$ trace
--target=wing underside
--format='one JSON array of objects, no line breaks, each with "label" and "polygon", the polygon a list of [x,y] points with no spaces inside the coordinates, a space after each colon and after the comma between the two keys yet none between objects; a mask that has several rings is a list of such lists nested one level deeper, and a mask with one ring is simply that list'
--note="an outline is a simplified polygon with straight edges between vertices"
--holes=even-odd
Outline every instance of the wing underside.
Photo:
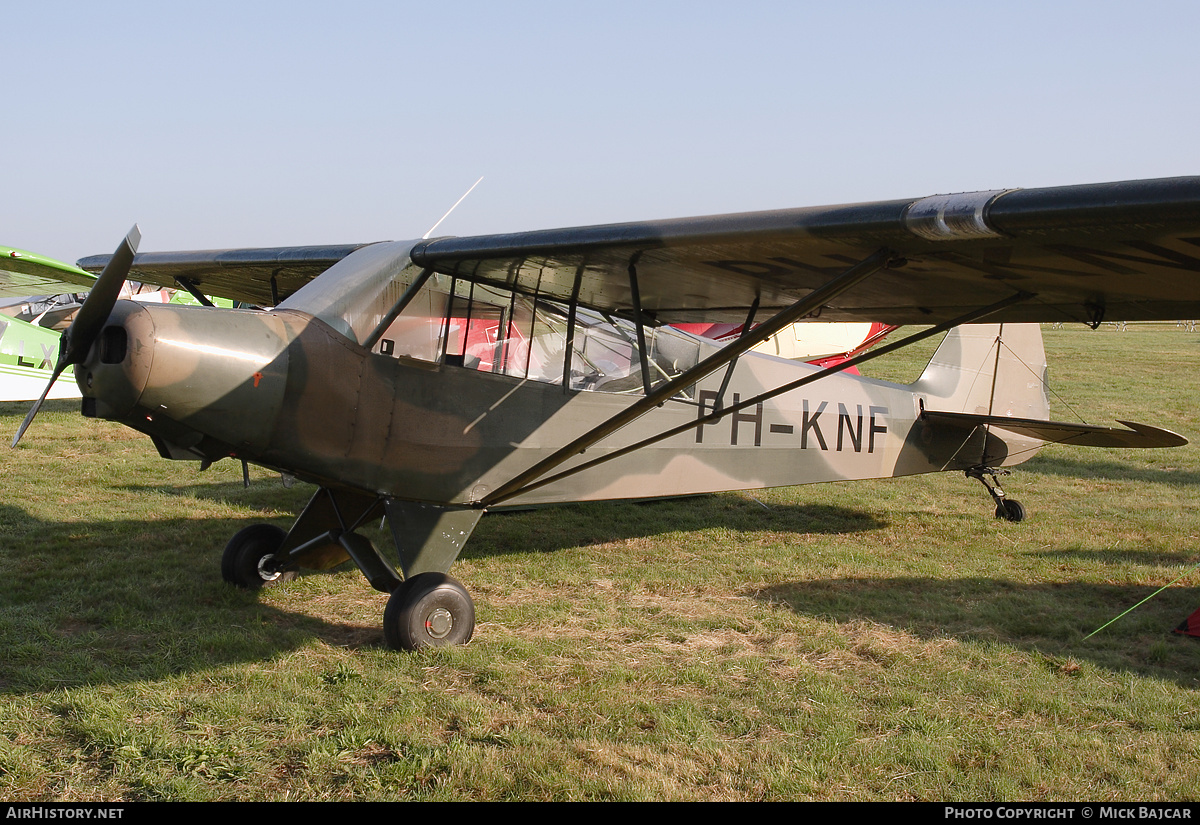
[{"label": "wing underside", "polygon": [[1189,318],[1200,312],[1200,177],[1030,190],[996,191],[919,199],[476,238],[430,240],[413,251],[413,261],[442,272],[568,297],[576,291],[582,303],[619,311],[632,309],[629,266],[635,269],[643,309],[661,321],[740,320],[756,298],[761,308],[786,306],[881,249],[891,252],[890,266],[822,308],[821,320],[865,320],[896,324],[937,323],[1024,291],[1035,296],[992,320],[1051,321],[1143,320]]},{"label": "wing underside", "polygon": [[95,281],[94,276],[78,268],[54,259],[23,250],[0,246],[0,298],[52,295],[87,291]]},{"label": "wing underside", "polygon": [[[142,253],[136,256],[128,276],[132,280],[167,288],[192,288],[204,294],[265,306],[274,306],[336,263],[366,244],[324,246],[285,247]],[[82,258],[77,264],[87,272],[100,272],[110,259],[109,254]]]},{"label": "wing underside", "polygon": [[[903,200],[423,241],[412,247],[413,264],[457,277],[626,315],[633,313],[635,289],[643,312],[659,323],[743,321],[751,305],[766,311],[790,305],[859,262],[884,252],[889,265],[821,308],[819,319],[907,324],[935,324],[1022,293],[1033,296],[990,320],[1029,321],[1173,320],[1200,317],[1200,177],[1022,190],[1004,190]],[[130,277],[169,287],[184,279],[206,293],[273,305],[361,245],[139,254]],[[103,267],[104,256],[79,262],[88,271]]]}]

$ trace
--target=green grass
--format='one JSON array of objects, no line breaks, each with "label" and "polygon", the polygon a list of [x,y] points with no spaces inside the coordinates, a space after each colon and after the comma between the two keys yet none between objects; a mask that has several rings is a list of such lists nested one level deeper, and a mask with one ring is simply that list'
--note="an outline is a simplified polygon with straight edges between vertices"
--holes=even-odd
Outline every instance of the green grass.
[{"label": "green grass", "polygon": [[[258,520],[288,526],[312,488],[285,489],[263,470],[245,491],[232,461],[198,475],[195,464],[162,461],[144,436],[74,414],[74,403],[58,402],[41,415],[19,449],[0,458],[0,797],[16,800],[299,799],[550,799],[1179,800],[1200,797],[1200,642],[1169,631],[1200,605],[1196,571],[1090,639],[1084,636],[1200,562],[1200,452],[1195,447],[1141,452],[1048,448],[1006,480],[1005,489],[1031,511],[1023,525],[996,522],[982,487],[956,474],[762,491],[640,504],[604,503],[487,516],[453,572],[475,597],[479,620],[474,641],[462,648],[404,655],[383,648],[380,620],[385,601],[354,569],[307,575],[288,586],[249,595],[220,582],[219,553],[230,534]],[[1165,325],[1046,331],[1057,417],[1103,423],[1126,417],[1200,437],[1200,337]],[[929,349],[873,366],[873,375],[909,380],[920,371]],[[0,423],[12,433],[26,408],[0,404]]]}]

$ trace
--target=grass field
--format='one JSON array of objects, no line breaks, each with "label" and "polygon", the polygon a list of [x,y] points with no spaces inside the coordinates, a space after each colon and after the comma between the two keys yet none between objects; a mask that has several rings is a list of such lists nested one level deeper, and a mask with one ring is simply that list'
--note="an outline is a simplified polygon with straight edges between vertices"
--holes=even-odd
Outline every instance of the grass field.
[{"label": "grass field", "polygon": [[[407,655],[384,649],[380,621],[385,601],[353,568],[305,576],[288,586],[251,595],[221,583],[219,552],[236,529],[264,519],[286,528],[312,491],[255,469],[247,490],[233,461],[197,474],[196,464],[162,461],[144,436],[75,414],[75,402],[56,402],[43,412],[17,451],[0,456],[0,797],[14,800],[443,799],[1183,800],[1200,798],[1200,641],[1169,632],[1200,604],[1200,448],[1132,452],[1049,447],[1004,482],[1031,513],[1025,524],[999,523],[981,486],[956,474],[772,490],[642,504],[607,503],[486,516],[453,573],[473,592],[480,621],[466,647]],[[1119,417],[1164,426],[1200,440],[1200,335],[1166,325],[1045,330],[1058,418],[1106,424]],[[930,349],[880,364],[870,374],[911,381]],[[1091,638],[1086,635],[1182,574],[1178,582]],[[13,433],[26,405],[2,404],[0,430]]]}]

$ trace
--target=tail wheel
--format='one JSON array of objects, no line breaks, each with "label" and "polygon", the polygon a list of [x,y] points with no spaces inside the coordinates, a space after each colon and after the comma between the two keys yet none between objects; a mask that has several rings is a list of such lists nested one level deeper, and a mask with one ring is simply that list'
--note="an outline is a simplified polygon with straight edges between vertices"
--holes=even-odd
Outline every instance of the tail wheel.
[{"label": "tail wheel", "polygon": [[1003,519],[1015,523],[1023,521],[1026,517],[1026,511],[1022,504],[1016,500],[1005,498],[997,507],[995,515],[997,519]]},{"label": "tail wheel", "polygon": [[257,524],[245,528],[234,535],[227,544],[223,553],[221,566],[222,576],[225,581],[245,589],[256,590],[266,586],[272,586],[294,580],[298,574],[294,571],[276,571],[273,564],[276,554],[286,536],[285,531],[271,524]]},{"label": "tail wheel", "polygon": [[387,646],[399,650],[417,650],[422,648],[465,644],[472,637],[475,621],[475,612],[473,602],[467,590],[457,581],[448,575],[430,572],[419,574],[407,580],[391,594],[384,615],[384,634]]}]

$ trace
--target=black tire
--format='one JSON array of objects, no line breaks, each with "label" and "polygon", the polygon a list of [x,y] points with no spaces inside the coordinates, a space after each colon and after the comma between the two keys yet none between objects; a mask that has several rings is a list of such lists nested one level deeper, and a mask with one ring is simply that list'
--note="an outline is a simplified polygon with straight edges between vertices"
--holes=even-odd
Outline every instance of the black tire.
[{"label": "black tire", "polygon": [[263,569],[263,564],[272,558],[281,545],[286,535],[285,531],[271,524],[257,524],[245,528],[234,535],[227,544],[223,553],[221,566],[222,576],[225,581],[245,589],[255,590],[268,586],[273,586],[294,580],[298,574],[294,571],[269,573]]},{"label": "black tire", "polygon": [[1022,522],[1026,517],[1026,512],[1024,507],[1019,501],[1010,499],[1004,499],[1001,505],[997,506],[995,517],[1001,519],[1016,523]]},{"label": "black tire", "polygon": [[473,602],[468,592],[459,582],[445,574],[429,572],[417,575],[407,580],[391,594],[385,611],[383,624],[386,644],[393,649],[411,651],[423,648],[465,644],[472,637],[475,621],[475,612]]}]

